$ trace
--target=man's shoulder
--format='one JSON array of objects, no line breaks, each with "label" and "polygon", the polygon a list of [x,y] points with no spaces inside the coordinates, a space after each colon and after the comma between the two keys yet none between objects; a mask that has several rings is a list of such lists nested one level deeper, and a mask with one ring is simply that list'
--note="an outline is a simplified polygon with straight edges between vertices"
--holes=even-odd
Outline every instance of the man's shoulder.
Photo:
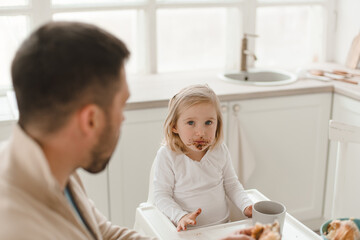
[{"label": "man's shoulder", "polygon": [[0,203],[0,239],[25,239],[29,238],[29,234],[36,236],[39,236],[34,233],[40,233],[41,229],[45,227],[44,225],[45,221],[45,217],[43,217],[44,221],[38,221],[41,220],[41,216],[38,211],[39,210],[25,194],[18,189],[11,188],[11,186],[5,184],[3,180],[0,183],[1,205]]},{"label": "man's shoulder", "polygon": [[25,189],[22,189],[16,185],[12,184],[11,180],[1,177],[0,180],[0,194],[1,198],[0,211],[0,219],[4,218],[4,216],[9,217],[22,216],[31,215],[37,212],[36,205],[37,200],[30,195]]},{"label": "man's shoulder", "polygon": [[25,192],[18,189],[14,189],[7,186],[0,185],[1,202],[0,207],[0,239],[85,239],[85,237],[81,235],[74,225],[73,227],[70,221],[51,206],[51,204],[46,204],[40,201],[35,197],[30,196]]}]

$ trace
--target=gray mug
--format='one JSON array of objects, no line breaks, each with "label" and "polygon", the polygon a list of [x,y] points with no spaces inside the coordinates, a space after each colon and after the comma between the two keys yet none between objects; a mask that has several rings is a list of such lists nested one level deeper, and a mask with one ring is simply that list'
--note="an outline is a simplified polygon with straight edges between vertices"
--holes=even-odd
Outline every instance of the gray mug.
[{"label": "gray mug", "polygon": [[286,214],[286,209],[284,205],[278,202],[272,201],[261,201],[259,202],[258,202],[253,205],[252,219],[254,226],[258,221],[258,223],[265,224],[272,224],[276,219],[279,223],[280,227],[280,233],[282,234],[284,226],[284,222]]}]

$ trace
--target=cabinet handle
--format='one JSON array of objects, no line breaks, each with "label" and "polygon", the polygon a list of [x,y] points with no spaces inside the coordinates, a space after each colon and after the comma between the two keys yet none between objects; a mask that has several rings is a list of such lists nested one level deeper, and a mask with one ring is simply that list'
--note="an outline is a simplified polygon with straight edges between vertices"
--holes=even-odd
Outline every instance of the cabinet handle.
[{"label": "cabinet handle", "polygon": [[222,113],[226,113],[228,109],[226,105],[222,105],[221,107],[221,111]]},{"label": "cabinet handle", "polygon": [[235,104],[234,106],[233,104],[233,111],[235,112],[239,112],[240,110],[240,105],[239,104]]}]

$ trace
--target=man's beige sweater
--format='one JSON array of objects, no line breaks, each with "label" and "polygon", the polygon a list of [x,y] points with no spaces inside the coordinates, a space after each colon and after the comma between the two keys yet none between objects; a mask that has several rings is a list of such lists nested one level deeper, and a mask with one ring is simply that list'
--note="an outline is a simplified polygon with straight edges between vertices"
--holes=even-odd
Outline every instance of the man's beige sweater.
[{"label": "man's beige sweater", "polygon": [[97,210],[92,201],[88,199],[80,179],[76,173],[70,177],[68,185],[73,196],[74,200],[87,224],[91,230],[91,233],[81,221],[72,207],[69,203],[59,185],[51,173],[48,163],[40,146],[31,138],[18,126],[16,126],[10,139],[0,147],[0,240],[9,240],[32,239],[36,240],[49,239],[78,239],[105,239],[140,240],[151,239],[142,236],[132,230],[113,225]]}]

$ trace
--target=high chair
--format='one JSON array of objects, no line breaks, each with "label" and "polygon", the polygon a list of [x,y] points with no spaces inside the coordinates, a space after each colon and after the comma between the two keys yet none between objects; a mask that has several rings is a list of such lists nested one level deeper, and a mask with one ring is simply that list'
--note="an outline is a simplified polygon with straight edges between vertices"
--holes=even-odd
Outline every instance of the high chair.
[{"label": "high chair", "polygon": [[[156,237],[161,240],[180,240],[184,239],[201,240],[218,240],[240,229],[253,226],[252,219],[247,219],[235,205],[229,200],[228,201],[230,213],[230,218],[231,222],[206,227],[202,227],[191,229],[185,231],[177,232],[175,225],[154,205],[153,187],[154,167],[154,162],[151,168],[149,180],[149,190],[147,202],[141,203],[136,210],[134,229],[146,236]],[[297,220],[287,213],[285,220],[282,240],[292,240],[296,238],[303,240],[312,240],[317,239],[321,240],[320,236],[319,236]],[[249,197],[254,203],[259,201],[270,200],[256,189],[246,190]]]},{"label": "high chair", "polygon": [[331,218],[334,219],[340,217],[336,208],[340,206],[345,203],[341,202],[342,190],[340,186],[344,187],[346,175],[345,171],[345,167],[347,163],[347,151],[349,143],[360,143],[360,127],[358,127],[342,123],[336,121],[330,120],[329,127],[329,139],[333,141],[337,141],[338,143],[336,162],[335,171],[334,186],[331,213]]}]

